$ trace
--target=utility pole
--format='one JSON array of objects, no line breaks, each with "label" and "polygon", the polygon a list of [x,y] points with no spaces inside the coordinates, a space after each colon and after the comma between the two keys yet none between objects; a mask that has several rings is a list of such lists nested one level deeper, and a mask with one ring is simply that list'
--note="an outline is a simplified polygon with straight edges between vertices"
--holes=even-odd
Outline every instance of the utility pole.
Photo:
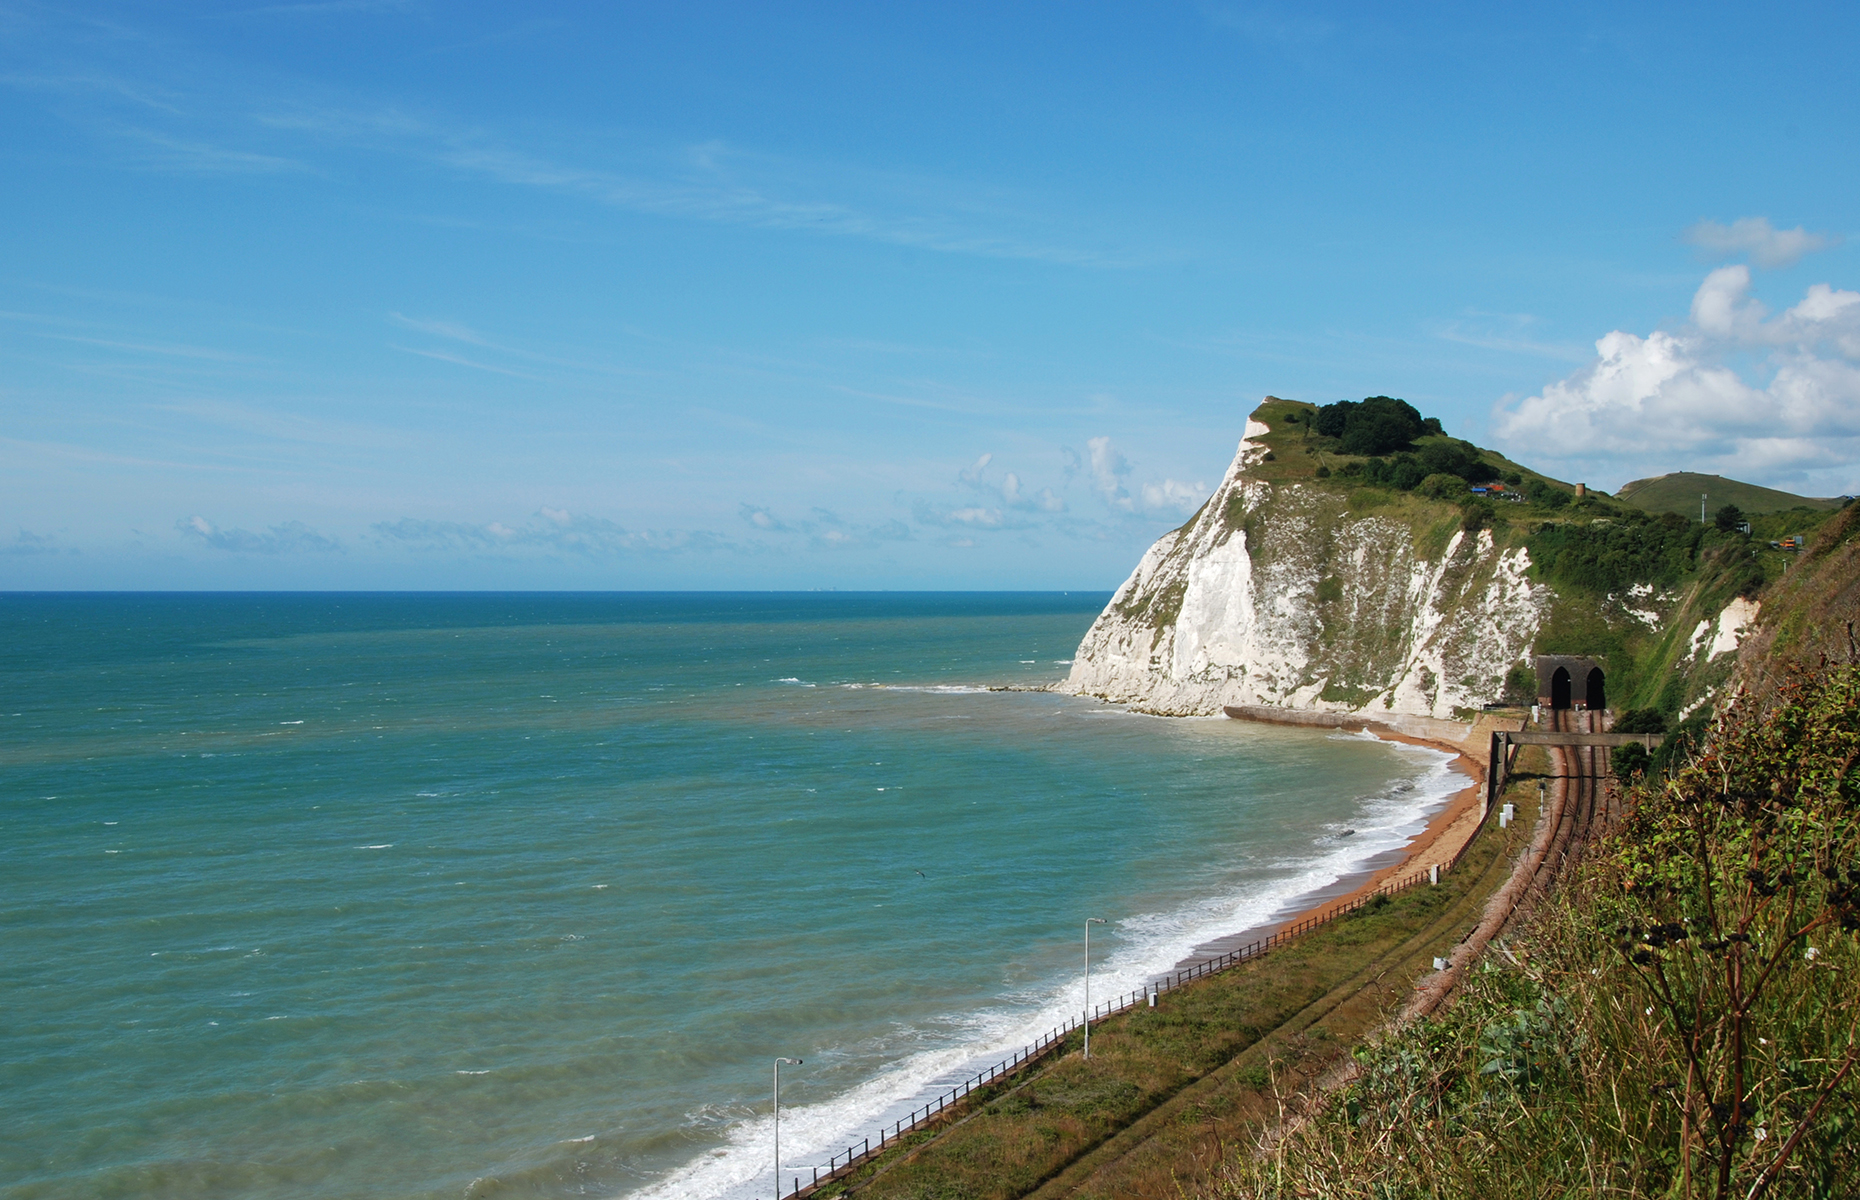
[{"label": "utility pole", "polygon": [[1701,515],[1700,519],[1702,524],[1706,523],[1707,519],[1706,513],[1707,501],[1707,494],[1702,493],[1700,498],[1701,504]]}]

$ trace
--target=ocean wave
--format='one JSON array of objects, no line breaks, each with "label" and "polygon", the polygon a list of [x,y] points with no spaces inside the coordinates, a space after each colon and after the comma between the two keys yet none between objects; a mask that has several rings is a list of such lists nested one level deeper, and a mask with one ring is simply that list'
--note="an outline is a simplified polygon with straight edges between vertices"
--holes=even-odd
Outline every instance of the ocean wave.
[{"label": "ocean wave", "polygon": [[[1137,991],[1211,941],[1280,920],[1314,894],[1365,870],[1376,856],[1404,847],[1451,797],[1473,782],[1454,768],[1455,754],[1387,741],[1390,752],[1408,761],[1409,777],[1360,800],[1349,838],[1321,837],[1306,856],[1282,858],[1268,865],[1277,878],[1162,912],[1140,914],[1116,921],[1113,947],[1093,969],[1092,995],[1098,1002]],[[958,1020],[958,1043],[914,1052],[852,1089],[821,1102],[782,1108],[783,1177],[810,1180],[815,1168],[972,1075],[1027,1044],[1083,1009],[1083,981],[1075,979],[1049,981]],[[638,1200],[683,1200],[700,1197],[746,1200],[767,1194],[772,1121],[766,1113],[721,1123],[713,1112],[711,1125],[720,1125],[725,1142],[630,1195]]]}]

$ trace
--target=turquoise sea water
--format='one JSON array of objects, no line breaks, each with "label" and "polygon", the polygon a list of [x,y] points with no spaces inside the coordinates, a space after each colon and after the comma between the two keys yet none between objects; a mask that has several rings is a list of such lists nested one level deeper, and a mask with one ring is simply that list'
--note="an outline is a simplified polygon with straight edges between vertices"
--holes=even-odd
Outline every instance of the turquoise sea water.
[{"label": "turquoise sea water", "polygon": [[0,1195],[15,1197],[767,1196],[771,1057],[806,1059],[784,1073],[783,1160],[798,1175],[979,1054],[1023,1041],[1077,1006],[1080,921],[1100,914],[1094,994],[1134,987],[1208,937],[1239,930],[1409,834],[1453,785],[1442,755],[1360,739],[1210,720],[1165,720],[1023,688],[1058,679],[1105,595],[340,595],[0,596],[0,957],[6,1016],[0,1028]]}]

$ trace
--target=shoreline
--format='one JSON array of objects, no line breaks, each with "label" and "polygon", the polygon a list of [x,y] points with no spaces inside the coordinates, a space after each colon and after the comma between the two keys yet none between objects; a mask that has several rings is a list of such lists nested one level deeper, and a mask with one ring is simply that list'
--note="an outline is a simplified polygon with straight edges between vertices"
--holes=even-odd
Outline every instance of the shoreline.
[{"label": "shoreline", "polygon": [[[1377,722],[1351,722],[1381,741],[1422,747],[1448,756],[1443,766],[1466,780],[1466,785],[1449,793],[1426,818],[1424,826],[1400,846],[1377,852],[1327,885],[1293,897],[1261,924],[1199,945],[1173,968],[1150,975],[1151,980],[1164,979],[1187,967],[1209,961],[1263,939],[1281,929],[1344,906],[1395,878],[1412,876],[1437,863],[1443,866],[1454,860],[1483,825],[1482,793],[1486,767],[1462,745],[1392,729]],[[878,1114],[881,1128],[887,1117],[903,1117],[907,1109],[915,1123],[918,1108],[927,1106],[1000,1055],[998,1050],[971,1057],[960,1065],[940,1071],[908,1097],[900,1097]],[[1467,727],[1469,737],[1478,727]]]},{"label": "shoreline", "polygon": [[[1403,846],[1370,856],[1360,867],[1319,888],[1294,898],[1262,924],[1205,942],[1163,974],[1174,974],[1265,938],[1280,930],[1350,903],[1393,879],[1416,874],[1436,865],[1446,868],[1483,825],[1484,815],[1481,794],[1487,768],[1462,745],[1401,731],[1365,718],[1338,719],[1326,714],[1295,714],[1308,719],[1276,720],[1249,710],[1243,715],[1229,708],[1228,718],[1307,727],[1328,727],[1342,730],[1355,726],[1382,741],[1402,743],[1453,755],[1447,768],[1466,777],[1469,785],[1452,794],[1427,820],[1427,824]],[[1476,722],[1468,731],[1468,737],[1479,726]]]}]

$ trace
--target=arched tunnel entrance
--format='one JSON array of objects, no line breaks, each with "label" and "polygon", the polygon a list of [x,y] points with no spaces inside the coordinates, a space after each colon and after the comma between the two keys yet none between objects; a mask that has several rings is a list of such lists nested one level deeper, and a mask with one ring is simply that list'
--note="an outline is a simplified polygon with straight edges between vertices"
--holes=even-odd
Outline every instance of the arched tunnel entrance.
[{"label": "arched tunnel entrance", "polygon": [[1556,709],[1567,709],[1571,707],[1571,682],[1568,670],[1559,666],[1552,677],[1551,698],[1551,708]]},{"label": "arched tunnel entrance", "polygon": [[1600,661],[1590,657],[1567,655],[1537,655],[1534,660],[1538,685],[1537,696],[1538,704],[1544,708],[1555,710],[1583,709],[1596,712],[1606,710],[1605,674]]}]

